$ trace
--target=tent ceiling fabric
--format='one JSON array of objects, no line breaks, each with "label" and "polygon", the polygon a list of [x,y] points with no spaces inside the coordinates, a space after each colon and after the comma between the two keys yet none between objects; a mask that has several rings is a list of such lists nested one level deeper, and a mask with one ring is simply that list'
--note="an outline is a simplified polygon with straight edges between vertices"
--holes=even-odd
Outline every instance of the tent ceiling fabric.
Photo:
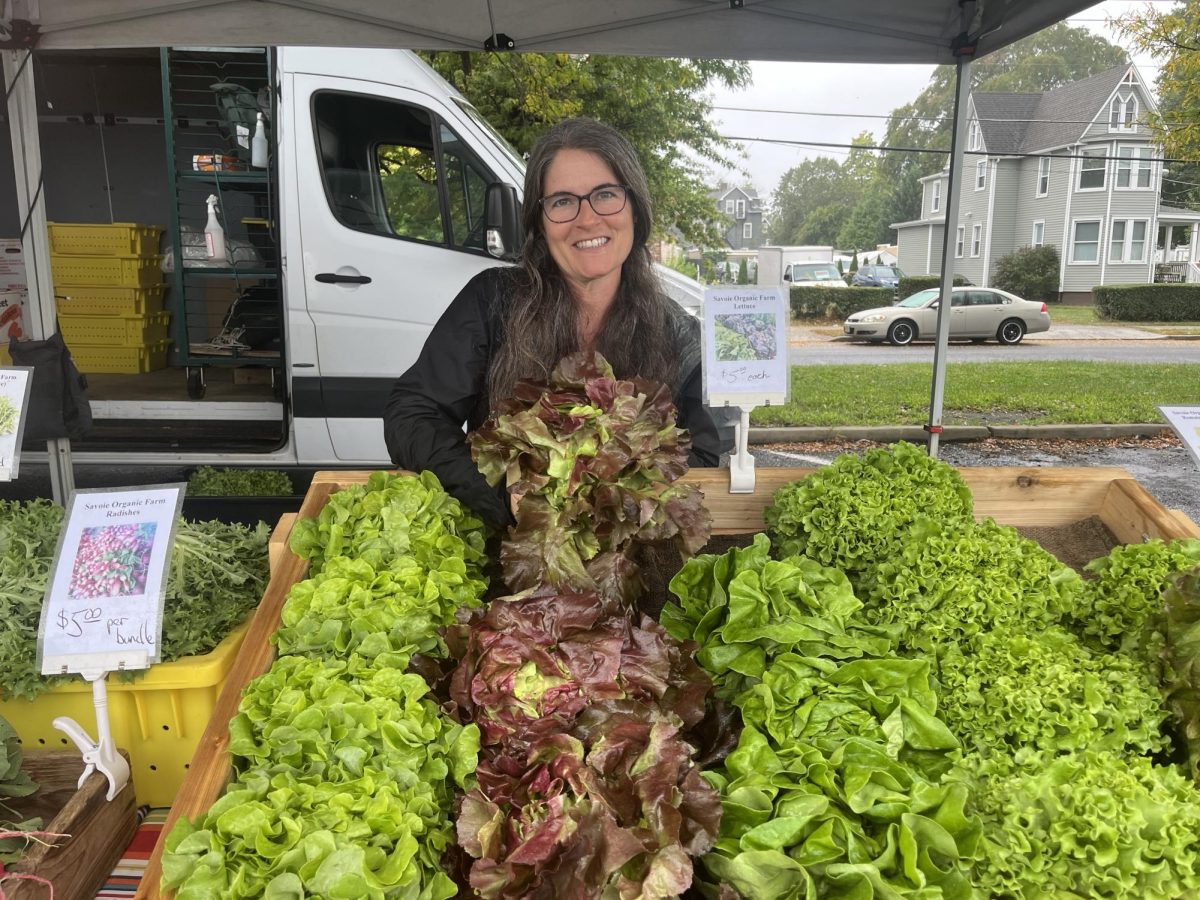
[{"label": "tent ceiling fabric", "polygon": [[[180,44],[214,46],[291,45],[481,50],[492,33],[508,35],[517,50],[827,62],[898,63],[953,63],[951,47],[961,27],[958,0],[839,0],[745,0],[739,9],[726,0],[436,0],[103,0],[17,0],[16,6],[31,8],[41,35],[36,46],[45,49],[113,48]],[[970,32],[978,38],[977,56],[994,51],[1092,5],[1095,0],[979,0]]]}]

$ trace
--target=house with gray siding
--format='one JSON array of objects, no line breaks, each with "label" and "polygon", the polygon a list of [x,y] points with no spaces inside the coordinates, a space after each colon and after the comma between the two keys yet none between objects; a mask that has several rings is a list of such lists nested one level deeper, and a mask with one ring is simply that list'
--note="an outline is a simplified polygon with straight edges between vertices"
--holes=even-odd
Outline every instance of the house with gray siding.
[{"label": "house with gray siding", "polygon": [[[969,97],[959,214],[951,235],[954,272],[983,287],[991,284],[997,261],[1021,247],[1051,244],[1060,254],[1059,294],[1065,300],[1088,300],[1095,285],[1173,280],[1200,281],[1199,212],[1161,205],[1162,154],[1144,120],[1155,103],[1135,66],[1124,65],[1044,93],[975,93]],[[945,171],[924,178],[921,218],[891,225],[898,231],[899,266],[908,274],[937,274],[940,268],[949,172]],[[1187,233],[1187,247],[1172,251],[1178,235]]]},{"label": "house with gray siding", "polygon": [[733,250],[756,249],[765,243],[763,231],[763,211],[761,201],[755,189],[747,186],[732,186],[723,183],[708,193],[715,203],[718,211],[732,221],[725,232],[724,237],[728,248]]}]

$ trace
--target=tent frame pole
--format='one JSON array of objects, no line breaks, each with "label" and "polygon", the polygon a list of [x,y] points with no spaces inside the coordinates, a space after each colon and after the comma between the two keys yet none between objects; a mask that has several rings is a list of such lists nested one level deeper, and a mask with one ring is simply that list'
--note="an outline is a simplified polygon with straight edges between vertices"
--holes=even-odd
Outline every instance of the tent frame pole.
[{"label": "tent frame pole", "polygon": [[956,58],[956,89],[954,109],[954,123],[949,163],[946,213],[941,260],[940,300],[938,306],[929,420],[924,427],[928,435],[928,454],[934,458],[938,456],[943,417],[946,360],[951,316],[950,311],[954,277],[953,263],[962,189],[964,152],[967,131],[966,112],[970,91],[970,67],[975,45],[968,39],[967,30],[971,17],[968,8],[976,6],[973,0],[962,2],[964,28],[954,50]]},{"label": "tent frame pole", "polygon": [[[28,294],[27,321],[31,338],[44,341],[57,331],[57,314],[50,262],[50,251],[47,224],[32,50],[1,50],[13,156],[13,166]],[[75,487],[69,438],[47,440],[48,462],[54,503],[65,506]]]}]

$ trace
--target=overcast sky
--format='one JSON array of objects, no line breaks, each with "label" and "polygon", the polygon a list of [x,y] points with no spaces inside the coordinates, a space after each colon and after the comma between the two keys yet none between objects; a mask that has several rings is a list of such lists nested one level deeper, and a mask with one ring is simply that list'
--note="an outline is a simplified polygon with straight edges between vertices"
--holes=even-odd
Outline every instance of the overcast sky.
[{"label": "overcast sky", "polygon": [[[886,118],[870,118],[866,115],[885,117],[895,108],[915,99],[928,83],[934,67],[925,65],[888,65],[754,62],[752,87],[742,91],[713,91],[719,132],[727,137],[818,141],[845,144],[861,131],[868,130],[881,140],[886,126]],[[751,183],[766,200],[786,171],[808,157],[826,155],[842,160],[846,150],[822,150],[745,140],[746,155],[743,164]],[[1129,46],[1106,26],[1105,19],[1145,6],[1145,1],[1107,0],[1068,19],[1070,24],[1088,28],[1115,44]],[[763,112],[742,112],[728,107],[799,112],[855,113],[862,117],[838,118]],[[1158,73],[1153,59],[1135,56],[1134,61],[1151,86]],[[734,183],[746,183],[745,175],[728,171],[723,177]]]}]

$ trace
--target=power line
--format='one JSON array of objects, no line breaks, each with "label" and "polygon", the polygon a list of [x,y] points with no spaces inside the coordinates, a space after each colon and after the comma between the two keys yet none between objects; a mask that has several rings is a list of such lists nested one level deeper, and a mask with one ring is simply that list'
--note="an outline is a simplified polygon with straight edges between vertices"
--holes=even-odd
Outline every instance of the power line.
[{"label": "power line", "polygon": [[[723,139],[731,141],[768,143],[789,146],[832,148],[839,149],[934,154],[949,156],[950,150],[940,149],[826,142],[775,138],[720,135]],[[1156,157],[1127,157],[1092,154],[1042,153],[1015,152],[997,153],[966,150],[963,156],[976,156],[986,158],[1044,158],[1052,160],[1088,159],[1092,160],[1167,163],[1200,164],[1200,159]]]},{"label": "power line", "polygon": [[[953,115],[937,116],[845,113],[802,110],[793,110],[728,106],[713,106],[712,109],[725,111],[822,117],[859,119],[863,118],[888,120],[895,119],[941,122],[952,121]],[[1079,120],[1064,120],[976,117],[975,121],[990,123],[1065,124],[1091,125],[1103,119]],[[1162,123],[1168,127],[1179,127],[1191,124],[1183,122]]]}]

